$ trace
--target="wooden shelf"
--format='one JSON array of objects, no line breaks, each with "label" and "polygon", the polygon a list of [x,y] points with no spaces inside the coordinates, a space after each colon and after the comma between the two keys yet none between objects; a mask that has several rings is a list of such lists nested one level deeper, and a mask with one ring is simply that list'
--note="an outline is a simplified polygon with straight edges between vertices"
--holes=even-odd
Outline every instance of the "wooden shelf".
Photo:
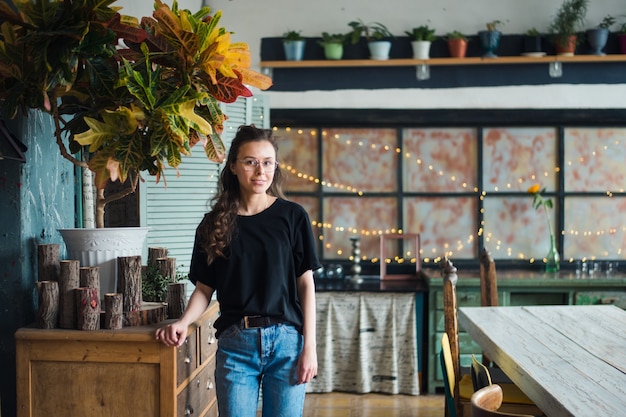
[{"label": "wooden shelf", "polygon": [[563,63],[587,63],[626,62],[626,55],[622,54],[613,54],[604,56],[588,55],[560,56],[553,55],[540,57],[514,56],[503,56],[495,58],[470,57],[464,58],[434,58],[426,60],[406,59],[375,60],[369,59],[341,60],[325,60],[281,61],[260,61],[260,67],[265,68],[299,68],[366,67],[384,67],[415,66],[425,64],[434,66],[455,65],[486,65],[509,64],[527,64],[548,63],[557,61]]}]

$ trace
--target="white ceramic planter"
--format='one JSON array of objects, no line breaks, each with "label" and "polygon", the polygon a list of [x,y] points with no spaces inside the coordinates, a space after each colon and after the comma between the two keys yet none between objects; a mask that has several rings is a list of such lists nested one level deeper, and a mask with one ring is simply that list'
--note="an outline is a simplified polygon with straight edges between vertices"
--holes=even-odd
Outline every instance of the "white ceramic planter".
[{"label": "white ceramic planter", "polygon": [[413,59],[429,59],[429,54],[431,45],[431,41],[412,41],[411,43],[413,51]]},{"label": "white ceramic planter", "polygon": [[66,246],[68,259],[80,261],[80,266],[99,267],[100,283],[100,299],[104,298],[104,294],[116,292],[117,282],[117,257],[132,256],[141,256],[142,254],[148,229],[147,227],[122,227],[118,228],[91,228],[59,229]]},{"label": "white ceramic planter", "polygon": [[388,60],[391,47],[391,41],[370,41],[368,45],[370,53],[370,58],[374,60]]}]

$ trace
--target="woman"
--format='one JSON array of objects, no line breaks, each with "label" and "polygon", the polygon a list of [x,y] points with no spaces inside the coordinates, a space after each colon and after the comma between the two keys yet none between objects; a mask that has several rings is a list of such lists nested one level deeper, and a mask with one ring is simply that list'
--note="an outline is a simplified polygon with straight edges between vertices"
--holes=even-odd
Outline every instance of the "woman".
[{"label": "woman", "polygon": [[221,417],[255,417],[260,389],[263,395],[263,417],[302,416],[306,384],[317,374],[315,319],[315,291],[312,271],[320,266],[315,251],[315,243],[308,216],[301,206],[285,200],[281,190],[282,176],[276,158],[277,146],[270,130],[260,129],[253,126],[240,126],[231,146],[226,165],[222,171],[212,209],[197,227],[189,277],[196,286],[184,314],[179,320],[156,331],[156,338],[169,346],[181,346],[186,337],[187,328],[206,310],[215,290],[220,304],[220,317],[215,323],[218,348],[216,359],[216,382],[219,413]]}]

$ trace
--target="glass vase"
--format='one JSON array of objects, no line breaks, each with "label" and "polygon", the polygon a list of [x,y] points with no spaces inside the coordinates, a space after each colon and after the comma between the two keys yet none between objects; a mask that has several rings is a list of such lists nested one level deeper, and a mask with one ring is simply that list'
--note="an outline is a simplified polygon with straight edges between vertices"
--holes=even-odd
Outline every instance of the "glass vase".
[{"label": "glass vase", "polygon": [[546,257],[545,269],[546,273],[555,273],[559,272],[560,268],[560,256],[556,246],[555,239],[553,235],[551,235],[551,244],[550,249]]}]

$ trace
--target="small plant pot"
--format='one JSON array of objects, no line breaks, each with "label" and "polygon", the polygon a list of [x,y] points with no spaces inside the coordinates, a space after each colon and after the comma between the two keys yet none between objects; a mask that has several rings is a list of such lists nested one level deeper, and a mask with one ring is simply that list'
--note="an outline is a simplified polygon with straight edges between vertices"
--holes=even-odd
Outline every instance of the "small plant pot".
[{"label": "small plant pot", "polygon": [[283,41],[283,46],[286,60],[293,61],[301,61],[303,58],[305,46],[305,40],[289,41]]},{"label": "small plant pot", "polygon": [[577,35],[570,35],[572,36],[561,37],[557,36],[554,40],[555,48],[557,55],[566,56],[573,56],[575,53],[577,42]]},{"label": "small plant pot", "polygon": [[388,60],[391,47],[391,41],[370,41],[368,45],[370,53],[370,58],[374,60]]},{"label": "small plant pot", "polygon": [[413,58],[422,60],[429,59],[429,55],[430,51],[431,43],[430,41],[413,41],[411,42],[413,53]]},{"label": "small plant pot", "polygon": [[538,35],[538,36],[525,35],[523,39],[523,52],[530,54],[535,53],[539,53],[543,52],[542,37]]},{"label": "small plant pot", "polygon": [[590,29],[586,32],[587,36],[587,40],[592,50],[591,53],[594,55],[599,55],[601,56],[606,54],[602,50],[606,45],[608,38],[609,33],[608,29],[602,28],[593,28],[595,29]]},{"label": "small plant pot", "polygon": [[342,59],[343,55],[343,44],[339,43],[330,43],[323,46],[324,50],[325,58],[329,60],[338,60]]},{"label": "small plant pot", "polygon": [[457,58],[463,58],[466,56],[467,48],[467,41],[463,39],[449,39],[447,42],[450,57]]},{"label": "small plant pot", "polygon": [[479,31],[478,34],[484,52],[482,57],[487,58],[496,58],[497,56],[495,53],[495,51],[498,47],[501,35],[501,31]]}]

